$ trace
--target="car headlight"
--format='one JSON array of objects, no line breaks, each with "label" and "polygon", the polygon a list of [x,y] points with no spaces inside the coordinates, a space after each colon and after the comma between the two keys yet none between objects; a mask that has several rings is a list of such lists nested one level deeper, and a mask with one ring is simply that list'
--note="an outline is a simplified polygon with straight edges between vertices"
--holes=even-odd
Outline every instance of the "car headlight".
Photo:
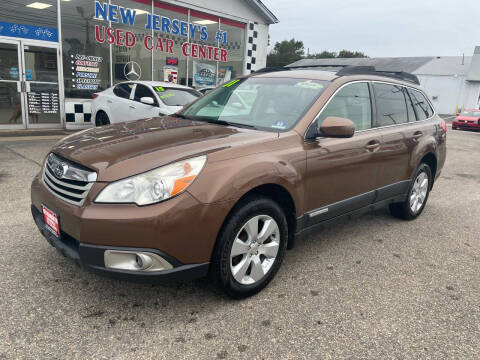
[{"label": "car headlight", "polygon": [[135,203],[138,205],[147,205],[156,203],[170,198],[186,190],[200,172],[205,164],[207,157],[204,155],[170,164],[147,172],[112,183],[105,187],[97,197],[95,202],[100,203]]}]

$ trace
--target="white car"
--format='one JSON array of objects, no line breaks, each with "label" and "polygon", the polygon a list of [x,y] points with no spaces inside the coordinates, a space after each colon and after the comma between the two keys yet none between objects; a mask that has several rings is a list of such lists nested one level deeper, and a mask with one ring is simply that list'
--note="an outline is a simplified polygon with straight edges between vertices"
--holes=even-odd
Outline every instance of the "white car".
[{"label": "white car", "polygon": [[129,82],[123,82],[93,95],[92,105],[92,117],[95,121],[95,125],[99,126],[126,121],[143,119],[153,117],[173,114],[181,109],[187,104],[195,100],[203,94],[195,90],[186,86],[163,82],[147,81],[131,81]]}]

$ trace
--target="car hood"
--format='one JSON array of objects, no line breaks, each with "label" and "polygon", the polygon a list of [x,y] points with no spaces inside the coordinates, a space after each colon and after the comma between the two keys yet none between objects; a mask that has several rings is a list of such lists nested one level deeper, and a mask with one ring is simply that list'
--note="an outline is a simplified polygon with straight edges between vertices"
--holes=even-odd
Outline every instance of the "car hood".
[{"label": "car hood", "polygon": [[269,150],[267,143],[278,138],[278,134],[274,132],[268,132],[188,120],[168,116],[149,119],[113,124],[108,126],[93,128],[68,136],[57,143],[52,150],[56,154],[90,168],[98,172],[98,181],[113,181],[150,170],[157,167],[185,158],[207,154],[209,161],[219,161]]}]

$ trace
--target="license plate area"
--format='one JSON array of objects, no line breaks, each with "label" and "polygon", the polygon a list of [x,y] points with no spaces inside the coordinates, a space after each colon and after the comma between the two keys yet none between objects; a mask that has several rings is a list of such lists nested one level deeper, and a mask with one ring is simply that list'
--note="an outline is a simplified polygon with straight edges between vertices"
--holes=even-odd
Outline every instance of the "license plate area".
[{"label": "license plate area", "polygon": [[43,219],[45,224],[45,228],[51,233],[58,238],[60,237],[60,229],[58,215],[54,212],[47,208],[46,206],[42,205],[42,207]]}]

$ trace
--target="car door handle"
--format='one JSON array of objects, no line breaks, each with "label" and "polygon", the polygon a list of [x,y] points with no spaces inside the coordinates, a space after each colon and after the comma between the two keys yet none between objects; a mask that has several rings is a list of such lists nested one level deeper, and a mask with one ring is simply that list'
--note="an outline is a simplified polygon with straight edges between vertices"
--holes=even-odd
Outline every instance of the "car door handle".
[{"label": "car door handle", "polygon": [[128,106],[132,109],[136,109],[136,107],[132,105],[130,105]]},{"label": "car door handle", "polygon": [[380,143],[376,140],[373,140],[368,143],[367,144],[365,147],[367,150],[372,152],[379,148],[380,147]]},{"label": "car door handle", "polygon": [[423,134],[421,131],[418,131],[414,133],[412,137],[413,137],[414,140],[417,140],[424,135]]},{"label": "car door handle", "polygon": [[113,103],[113,101],[111,100],[107,100],[108,103]]}]

